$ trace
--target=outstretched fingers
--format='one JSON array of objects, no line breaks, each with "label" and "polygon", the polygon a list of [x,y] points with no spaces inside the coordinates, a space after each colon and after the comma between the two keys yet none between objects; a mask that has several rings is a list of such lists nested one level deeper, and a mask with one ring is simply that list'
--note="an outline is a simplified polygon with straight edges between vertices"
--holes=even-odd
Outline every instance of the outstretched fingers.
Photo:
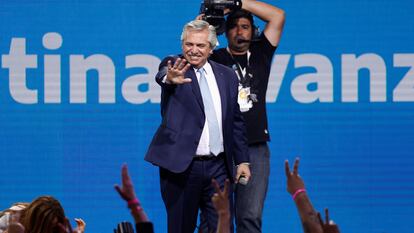
[{"label": "outstretched fingers", "polygon": [[175,62],[173,66],[173,69],[177,69],[177,68],[181,62],[181,58],[178,58]]},{"label": "outstretched fingers", "polygon": [[124,186],[128,185],[132,185],[132,183],[131,179],[129,175],[127,164],[123,164],[122,169],[121,176],[122,174],[122,182]]},{"label": "outstretched fingers", "polygon": [[288,178],[291,174],[288,160],[285,160],[285,173]]},{"label": "outstretched fingers", "polygon": [[320,212],[317,212],[318,219],[321,226],[323,226],[324,225]]},{"label": "outstretched fingers", "polygon": [[131,179],[129,175],[127,164],[123,164],[121,171],[121,179],[122,185],[115,184],[114,187],[115,189],[123,199],[127,201],[131,200],[135,198],[135,194],[133,184]]},{"label": "outstretched fingers", "polygon": [[183,69],[187,64],[186,65],[187,61],[184,59],[182,59],[178,65],[177,68],[179,70],[183,70]]},{"label": "outstretched fingers", "polygon": [[298,175],[299,160],[299,158],[296,158],[294,163],[293,172],[294,175]]},{"label": "outstretched fingers", "polygon": [[125,199],[126,198],[122,191],[120,186],[117,184],[115,184],[114,187],[115,189],[122,198]]},{"label": "outstretched fingers", "polygon": [[168,69],[166,70],[171,70],[172,68],[171,60],[168,60],[167,63],[167,67]]},{"label": "outstretched fingers", "polygon": [[226,197],[229,192],[229,187],[230,183],[229,179],[226,179],[224,185],[223,193]]},{"label": "outstretched fingers", "polygon": [[326,224],[330,224],[330,220],[328,208],[325,208],[325,218]]},{"label": "outstretched fingers", "polygon": [[185,78],[185,74],[187,71],[191,66],[191,64],[187,62],[187,60],[183,58],[177,58],[173,65],[170,59],[167,63],[168,68],[167,77],[170,82],[174,84],[180,84],[192,82],[190,78]]},{"label": "outstretched fingers", "polygon": [[221,194],[221,190],[220,187],[218,183],[215,179],[212,179],[212,184],[215,190],[215,193],[219,194],[220,192]]},{"label": "outstretched fingers", "polygon": [[220,188],[220,186],[218,182],[214,179],[212,179],[212,184],[215,190],[215,193],[219,195],[225,195],[225,197],[228,193],[229,187],[230,182],[229,179],[226,179],[224,185],[223,192]]},{"label": "outstretched fingers", "polygon": [[84,233],[86,225],[86,224],[83,219],[79,218],[75,218],[75,221],[77,225],[75,232],[78,233]]}]

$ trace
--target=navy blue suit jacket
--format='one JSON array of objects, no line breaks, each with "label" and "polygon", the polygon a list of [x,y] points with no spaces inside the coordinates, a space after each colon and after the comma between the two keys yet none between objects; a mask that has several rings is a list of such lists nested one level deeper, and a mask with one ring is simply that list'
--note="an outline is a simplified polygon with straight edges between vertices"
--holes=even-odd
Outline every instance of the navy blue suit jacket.
[{"label": "navy blue suit jacket", "polygon": [[[205,122],[205,116],[202,98],[196,75],[192,67],[186,72],[185,77],[192,79],[192,82],[178,85],[174,85],[163,83],[162,79],[166,74],[167,69],[166,65],[168,60],[174,60],[178,57],[167,57],[160,63],[160,70],[155,79],[162,88],[161,99],[161,109],[162,121],[152,140],[144,160],[175,173],[180,173],[185,171],[189,167],[196,152]],[[233,176],[233,166],[244,162],[248,162],[248,151],[246,133],[244,121],[237,102],[238,90],[238,79],[234,71],[227,67],[209,60],[215,76],[220,94],[222,109],[222,122],[224,150],[226,157],[226,162],[231,176]]]}]

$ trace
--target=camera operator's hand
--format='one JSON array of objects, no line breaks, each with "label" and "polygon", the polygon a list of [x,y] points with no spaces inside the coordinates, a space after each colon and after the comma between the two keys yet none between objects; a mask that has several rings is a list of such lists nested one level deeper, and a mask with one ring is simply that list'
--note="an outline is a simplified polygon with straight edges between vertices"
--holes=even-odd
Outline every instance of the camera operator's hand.
[{"label": "camera operator's hand", "polygon": [[170,59],[168,62],[168,66],[167,77],[166,82],[169,84],[181,84],[188,83],[192,81],[190,78],[185,78],[185,74],[188,69],[190,68],[191,64],[189,63],[184,59],[179,58],[175,61],[174,65],[172,65]]},{"label": "camera operator's hand", "polygon": [[203,13],[199,14],[195,19],[196,20],[205,20],[204,16],[205,18],[205,14]]},{"label": "camera operator's hand", "polygon": [[236,0],[232,1],[234,2],[231,10],[240,10],[242,7],[242,0]]},{"label": "camera operator's hand", "polygon": [[231,9],[227,8],[225,8],[224,11],[224,15],[228,15],[231,11]]}]

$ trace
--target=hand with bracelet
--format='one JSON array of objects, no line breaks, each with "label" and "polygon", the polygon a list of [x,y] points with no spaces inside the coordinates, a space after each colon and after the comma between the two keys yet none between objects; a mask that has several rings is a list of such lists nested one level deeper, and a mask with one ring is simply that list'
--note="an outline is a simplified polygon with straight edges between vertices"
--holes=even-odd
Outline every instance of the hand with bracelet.
[{"label": "hand with bracelet", "polygon": [[304,182],[298,173],[299,163],[299,158],[296,158],[293,168],[292,173],[290,170],[289,164],[287,160],[285,162],[285,172],[287,180],[287,191],[291,194],[296,206],[302,222],[303,229],[305,233],[323,233],[322,225],[320,223],[318,215],[319,215],[314,209],[310,200],[307,195]]},{"label": "hand with bracelet", "polygon": [[290,171],[289,164],[287,160],[285,162],[285,171],[287,179],[287,191],[291,194],[293,199],[295,200],[297,196],[301,193],[307,192],[306,191],[304,182],[298,173],[299,161],[298,157],[296,159],[293,168],[293,172]]},{"label": "hand with bracelet", "polygon": [[117,183],[114,187],[121,197],[123,199],[127,202],[128,207],[131,211],[131,215],[135,218],[135,223],[148,222],[149,222],[149,220],[139,201],[136,196],[132,181],[128,173],[128,168],[126,164],[125,163],[122,167],[121,175],[122,179],[122,186],[117,185]]},{"label": "hand with bracelet", "polygon": [[291,194],[293,199],[295,203],[301,219],[303,227],[305,233],[339,233],[339,229],[336,224],[329,220],[329,216],[327,208],[325,209],[326,223],[322,221],[320,213],[315,211],[311,202],[306,192],[305,185],[303,180],[298,173],[299,163],[299,158],[296,158],[293,168],[292,173],[290,170],[289,164],[287,160],[285,162],[285,171],[287,179],[287,191]]}]

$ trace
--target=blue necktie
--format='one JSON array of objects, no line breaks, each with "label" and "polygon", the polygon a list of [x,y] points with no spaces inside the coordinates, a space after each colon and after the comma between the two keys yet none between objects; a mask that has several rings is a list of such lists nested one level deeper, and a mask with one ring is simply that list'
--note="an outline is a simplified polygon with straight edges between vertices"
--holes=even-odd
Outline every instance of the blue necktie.
[{"label": "blue necktie", "polygon": [[200,74],[200,79],[199,84],[202,97],[204,106],[204,111],[207,118],[209,134],[209,145],[211,153],[215,155],[219,154],[221,147],[220,135],[218,121],[216,115],[212,96],[211,95],[205,74],[204,68],[201,68],[196,71]]}]

